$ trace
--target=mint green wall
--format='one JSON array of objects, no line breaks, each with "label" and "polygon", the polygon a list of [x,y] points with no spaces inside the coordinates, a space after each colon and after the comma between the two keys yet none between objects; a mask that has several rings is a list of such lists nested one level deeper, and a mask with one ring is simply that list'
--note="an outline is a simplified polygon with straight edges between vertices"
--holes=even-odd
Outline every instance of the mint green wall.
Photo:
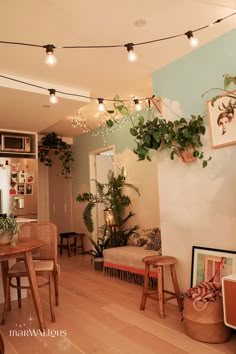
[{"label": "mint green wall", "polygon": [[217,39],[193,51],[189,54],[153,73],[153,93],[157,96],[167,96],[172,100],[176,100],[181,102],[182,110],[188,114],[193,113],[193,114],[205,112],[205,103],[206,99],[220,93],[218,91],[209,94],[202,98],[202,94],[211,88],[216,87],[223,88],[223,74],[227,74],[236,75],[236,29]]},{"label": "mint green wall", "polygon": [[[206,133],[203,140],[203,148],[205,156],[212,156],[212,160],[204,170],[199,162],[185,164],[180,160],[170,161],[168,154],[164,151],[158,154],[158,175],[159,191],[160,223],[162,235],[162,245],[164,254],[175,256],[178,260],[177,269],[181,290],[185,290],[190,287],[192,246],[236,250],[236,145],[227,146],[216,149],[211,148],[210,136],[208,126],[208,120],[206,116]],[[156,71],[153,75],[153,91],[156,96],[161,96],[166,104],[164,108],[164,117],[168,120],[176,119],[173,111],[187,118],[192,114],[200,114],[206,112],[206,101],[217,94],[222,94],[218,91],[209,93],[203,99],[201,94],[214,87],[223,88],[223,74],[236,75],[236,29],[204,46],[194,50],[189,54],[178,60]],[[232,273],[236,273],[236,262],[234,262]],[[172,112],[167,108],[171,106]],[[168,285],[171,289],[170,279]]]},{"label": "mint green wall", "polygon": [[104,148],[107,146],[115,145],[115,152],[120,153],[127,148],[134,149],[134,143],[132,138],[130,134],[129,135],[130,123],[128,122],[121,128],[119,128],[112,133],[106,136],[106,141],[107,143],[105,147],[103,140],[101,136],[93,136],[89,133],[80,135],[74,138],[73,147],[73,154],[76,162],[73,168],[73,174],[75,177],[73,180],[73,190],[78,190],[78,184],[88,184],[89,178],[89,162],[88,157],[90,152],[93,151]]}]

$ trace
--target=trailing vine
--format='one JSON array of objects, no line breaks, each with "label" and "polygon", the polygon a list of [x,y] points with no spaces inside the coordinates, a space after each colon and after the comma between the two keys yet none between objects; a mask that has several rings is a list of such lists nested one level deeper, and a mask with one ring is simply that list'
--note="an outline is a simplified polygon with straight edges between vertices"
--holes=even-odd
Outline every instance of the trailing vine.
[{"label": "trailing vine", "polygon": [[54,153],[62,163],[62,167],[61,174],[65,179],[71,178],[71,173],[72,163],[74,160],[72,156],[71,146],[65,142],[60,138],[59,138],[55,132],[53,132],[48,134],[41,139],[40,144],[38,147],[38,153],[39,161],[45,165],[45,166],[50,167],[53,165],[53,160],[49,154]]}]

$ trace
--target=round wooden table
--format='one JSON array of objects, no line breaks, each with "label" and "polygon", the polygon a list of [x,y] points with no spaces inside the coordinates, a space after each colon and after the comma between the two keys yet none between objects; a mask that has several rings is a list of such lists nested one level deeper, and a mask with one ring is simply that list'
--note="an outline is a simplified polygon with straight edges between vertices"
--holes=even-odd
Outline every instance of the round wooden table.
[{"label": "round wooden table", "polygon": [[16,241],[14,245],[0,245],[0,260],[1,264],[4,292],[5,294],[5,286],[6,275],[9,269],[8,262],[9,258],[17,258],[21,255],[25,263],[26,270],[28,274],[28,278],[30,285],[33,299],[39,323],[39,326],[42,331],[46,329],[45,324],[39,292],[37,280],[35,271],[33,263],[32,252],[43,245],[43,241],[33,239],[29,239],[25,240],[21,239],[22,240]]}]

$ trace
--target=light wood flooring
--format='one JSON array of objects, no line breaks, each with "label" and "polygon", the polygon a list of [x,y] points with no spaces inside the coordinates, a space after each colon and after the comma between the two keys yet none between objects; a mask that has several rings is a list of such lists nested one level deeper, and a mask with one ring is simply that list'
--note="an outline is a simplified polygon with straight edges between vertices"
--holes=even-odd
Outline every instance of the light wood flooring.
[{"label": "light wood flooring", "polygon": [[[56,309],[56,323],[51,323],[47,288],[40,289],[47,328],[47,335],[40,335],[16,336],[10,335],[12,330],[20,331],[34,330],[38,332],[38,325],[31,296],[23,300],[22,309],[17,309],[17,302],[12,302],[12,310],[8,314],[6,324],[0,328],[5,344],[5,354],[53,354],[61,353],[70,354],[79,353],[93,354],[149,354],[153,353],[164,354],[207,354],[236,353],[236,337],[235,332],[229,342],[221,344],[207,344],[196,341],[187,336],[177,306],[169,303],[165,305],[166,319],[159,319],[156,302],[148,299],[145,312],[139,310],[142,288],[141,286],[106,276],[101,272],[93,270],[89,256],[74,255],[69,259],[66,253],[58,258],[61,266],[60,283],[60,305]],[[2,311],[3,305],[0,305],[0,310]]]}]

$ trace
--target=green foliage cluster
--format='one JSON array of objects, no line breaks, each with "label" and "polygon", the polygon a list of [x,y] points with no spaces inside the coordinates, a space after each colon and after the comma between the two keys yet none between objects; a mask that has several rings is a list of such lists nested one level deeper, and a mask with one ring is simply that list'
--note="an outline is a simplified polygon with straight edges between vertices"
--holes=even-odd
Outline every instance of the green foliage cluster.
[{"label": "green foliage cluster", "polygon": [[112,116],[106,121],[107,127],[112,128],[114,124],[119,124],[118,120],[114,119],[114,112],[117,111],[123,116],[129,117],[132,124],[132,128],[130,128],[130,133],[134,138],[136,145],[133,151],[137,155],[139,160],[151,160],[150,154],[151,150],[159,151],[168,148],[170,151],[170,158],[173,160],[175,156],[180,157],[180,153],[183,151],[187,151],[193,148],[193,156],[202,161],[202,166],[206,167],[210,158],[204,160],[204,154],[199,150],[203,145],[200,138],[205,134],[205,129],[203,116],[199,115],[198,116],[192,115],[190,121],[183,118],[178,119],[173,122],[160,118],[151,112],[150,108],[144,110],[147,114],[147,118],[141,115],[135,120],[130,110],[123,101],[119,100],[119,96],[115,96],[114,101],[115,101],[114,106],[115,110],[106,111]]},{"label": "green foliage cluster", "polygon": [[7,230],[12,230],[13,235],[17,233],[18,229],[17,223],[15,218],[9,217],[0,217],[0,229],[6,230],[9,231]]},{"label": "green foliage cluster", "polygon": [[93,247],[93,249],[86,251],[83,252],[83,254],[88,254],[92,256],[91,262],[94,258],[102,258],[103,256],[103,250],[110,247],[110,241],[109,234],[108,234],[106,226],[100,230],[102,232],[102,236],[98,237],[97,241],[95,241],[92,237],[87,235],[88,239],[89,239]]},{"label": "green foliage cluster", "polygon": [[133,152],[138,155],[139,160],[147,159],[147,160],[151,161],[150,152],[152,150],[162,150],[166,148],[170,149],[170,158],[173,160],[175,156],[180,157],[180,151],[187,151],[191,148],[193,148],[193,156],[203,161],[201,166],[206,167],[210,158],[205,161],[203,152],[198,151],[201,146],[202,148],[201,136],[205,134],[204,118],[198,114],[198,116],[192,115],[190,120],[188,122],[185,118],[181,118],[172,122],[156,117],[151,120],[146,120],[142,115],[138,119],[138,123],[132,128],[130,130],[131,135],[134,136],[137,145]]},{"label": "green foliage cluster", "polygon": [[106,209],[111,209],[114,216],[115,224],[119,226],[123,225],[125,218],[123,221],[123,215],[126,207],[132,203],[129,196],[124,194],[124,188],[129,188],[135,191],[139,196],[139,189],[132,184],[126,182],[126,178],[124,174],[124,169],[123,167],[121,173],[116,178],[113,171],[109,171],[108,176],[108,183],[101,183],[96,180],[92,180],[96,183],[97,194],[94,194],[86,192],[80,194],[76,197],[76,201],[81,203],[86,202],[88,203],[85,208],[83,214],[83,218],[85,225],[89,232],[93,232],[94,228],[94,223],[92,217],[92,211],[96,204],[103,204]]},{"label": "green foliage cluster", "polygon": [[38,156],[39,154],[39,161],[45,165],[45,166],[50,167],[53,165],[53,160],[50,156],[50,153],[54,153],[62,163],[62,167],[61,174],[65,179],[71,178],[71,171],[73,159],[70,145],[65,142],[60,138],[59,138],[55,132],[53,132],[48,134],[41,139],[39,147],[38,146],[39,151]]}]

